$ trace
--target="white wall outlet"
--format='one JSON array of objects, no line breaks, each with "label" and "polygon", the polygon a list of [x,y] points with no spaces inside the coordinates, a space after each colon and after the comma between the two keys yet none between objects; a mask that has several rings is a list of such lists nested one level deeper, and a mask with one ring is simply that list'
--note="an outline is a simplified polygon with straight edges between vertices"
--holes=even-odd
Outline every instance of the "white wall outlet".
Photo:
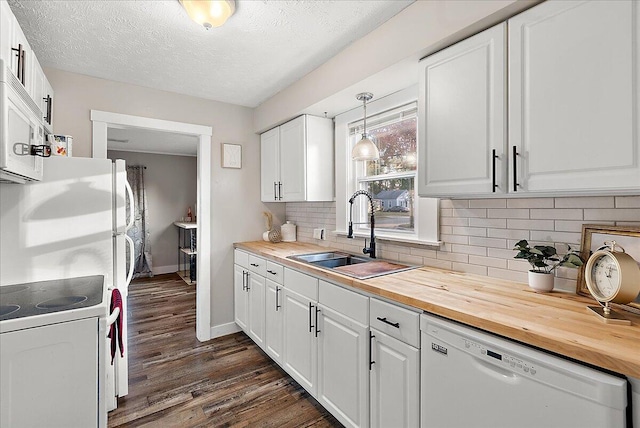
[{"label": "white wall outlet", "polygon": [[323,228],[315,228],[313,231],[313,237],[316,239],[325,240],[326,238],[325,233],[325,229]]}]

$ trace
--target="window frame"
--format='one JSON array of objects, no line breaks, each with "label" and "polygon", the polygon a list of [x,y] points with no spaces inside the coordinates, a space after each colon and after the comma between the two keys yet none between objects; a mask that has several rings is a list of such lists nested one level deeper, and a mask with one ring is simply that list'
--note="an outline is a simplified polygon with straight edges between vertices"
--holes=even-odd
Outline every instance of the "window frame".
[{"label": "window frame", "polygon": [[[358,107],[335,117],[335,156],[336,178],[336,233],[341,236],[347,234],[347,228],[349,213],[349,205],[348,200],[354,192],[360,188],[357,177],[363,177],[364,161],[351,161],[351,151],[353,143],[350,137],[350,129],[363,119],[363,107]],[[414,212],[414,232],[394,231],[390,229],[376,229],[376,237],[384,240],[432,245],[440,245],[439,234],[439,200],[435,198],[424,198],[419,196],[417,192],[418,169],[421,165],[417,165],[416,171],[410,172],[403,172],[399,174],[414,174],[414,181],[416,190]],[[367,104],[367,117],[372,117],[384,113],[392,114],[403,111],[417,103],[418,87],[414,85],[403,90],[371,102]],[[367,237],[370,232],[369,226],[365,226],[354,229],[354,235],[360,237]],[[365,198],[358,198],[355,202],[359,204],[353,210],[360,209],[365,210]]]}]

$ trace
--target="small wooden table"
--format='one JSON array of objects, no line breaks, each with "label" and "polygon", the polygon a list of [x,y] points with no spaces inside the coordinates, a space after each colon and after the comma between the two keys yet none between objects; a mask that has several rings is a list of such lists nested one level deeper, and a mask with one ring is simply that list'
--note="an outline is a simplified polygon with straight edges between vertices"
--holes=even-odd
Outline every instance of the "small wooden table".
[{"label": "small wooden table", "polygon": [[[196,244],[197,232],[197,222],[174,222],[174,224],[178,229],[178,273],[181,278],[189,284],[196,284],[196,262],[197,248]],[[184,265],[184,269],[182,269],[182,265]],[[188,258],[188,266],[187,263],[187,256]]]}]

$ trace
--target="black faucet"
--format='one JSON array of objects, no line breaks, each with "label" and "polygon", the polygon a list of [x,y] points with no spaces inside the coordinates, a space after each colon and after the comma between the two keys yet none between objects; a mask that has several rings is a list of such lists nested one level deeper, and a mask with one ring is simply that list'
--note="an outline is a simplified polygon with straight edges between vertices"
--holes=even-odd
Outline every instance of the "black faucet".
[{"label": "black faucet", "polygon": [[376,248],[374,231],[375,227],[374,208],[373,199],[372,195],[368,191],[362,190],[357,190],[352,196],[349,200],[350,208],[350,213],[348,229],[348,238],[353,238],[353,227],[352,216],[353,204],[356,197],[360,195],[365,195],[369,199],[371,211],[370,222],[370,229],[371,231],[370,244],[368,248],[365,239],[365,247],[363,250],[363,254],[368,254],[372,258],[376,258],[376,253],[375,248]]}]

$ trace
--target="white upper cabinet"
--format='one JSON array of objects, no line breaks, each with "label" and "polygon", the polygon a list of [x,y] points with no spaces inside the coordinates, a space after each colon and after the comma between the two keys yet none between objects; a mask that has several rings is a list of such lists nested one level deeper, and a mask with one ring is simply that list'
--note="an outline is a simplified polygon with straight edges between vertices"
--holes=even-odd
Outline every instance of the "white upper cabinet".
[{"label": "white upper cabinet", "polygon": [[264,202],[274,202],[278,201],[278,192],[279,170],[280,128],[277,127],[261,134],[261,200]]},{"label": "white upper cabinet", "polygon": [[261,134],[261,198],[263,202],[322,201],[333,201],[333,165],[334,161],[333,148],[333,125],[332,120],[313,116],[303,115],[276,128]]},{"label": "white upper cabinet", "polygon": [[8,3],[4,0],[0,0],[0,58],[5,61],[5,66],[11,68],[11,64],[15,55],[12,50],[13,38],[13,27],[15,19],[9,7]]},{"label": "white upper cabinet", "polygon": [[[640,147],[638,143],[640,50],[639,3],[634,1],[555,1],[543,3],[509,20],[509,145],[518,152],[515,174],[510,174],[510,190],[531,192],[574,191],[585,192],[604,190],[626,191],[640,188]],[[515,175],[517,186],[512,182]]]},{"label": "white upper cabinet", "polygon": [[420,62],[419,131],[419,193],[423,196],[448,196],[454,194],[464,194],[506,192],[506,157],[504,152],[506,133],[505,102],[506,46],[506,24],[502,23],[424,59]]}]

